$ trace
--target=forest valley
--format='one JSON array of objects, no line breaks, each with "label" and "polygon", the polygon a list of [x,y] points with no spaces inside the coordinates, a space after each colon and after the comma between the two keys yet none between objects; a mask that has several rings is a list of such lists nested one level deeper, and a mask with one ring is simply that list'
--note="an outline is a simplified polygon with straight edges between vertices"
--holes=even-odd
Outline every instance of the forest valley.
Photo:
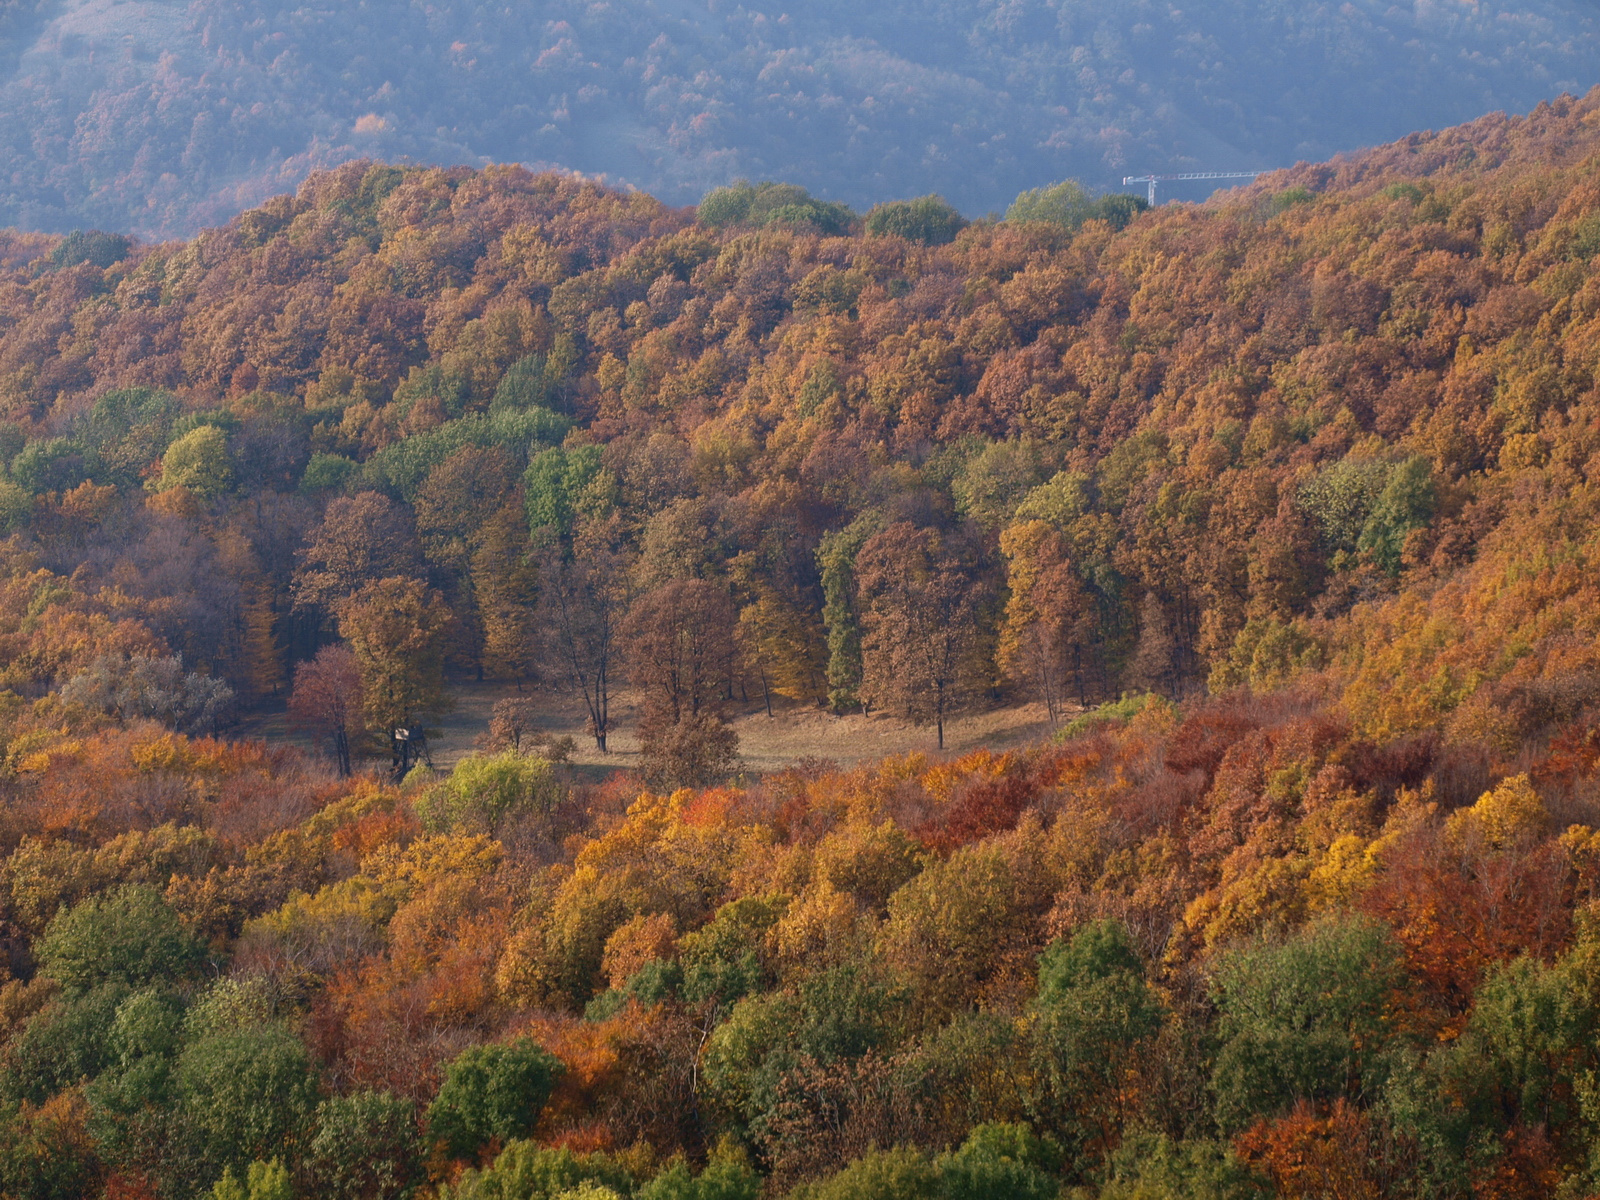
[{"label": "forest valley", "polygon": [[[8,1198],[583,1200],[1381,1197],[1600,1196],[1600,92],[1274,175],[1201,206],[1093,201],[1069,184],[1022,195],[1004,219],[968,223],[935,196],[854,213],[789,185],[734,185],[687,211],[562,174],[348,164],[189,242],[142,246],[108,233],[0,236],[0,978],[0,1194]],[[733,693],[846,712],[870,706],[926,725],[928,754],[744,777],[725,716]],[[553,690],[581,699],[603,750],[619,686],[640,697],[644,771],[583,778],[530,719]],[[447,702],[446,671],[518,682],[480,748],[446,774],[413,765],[410,747]],[[966,705],[1042,702],[1059,732],[1026,751],[939,755],[943,721]],[[320,751],[226,737],[234,721],[278,695]]]}]

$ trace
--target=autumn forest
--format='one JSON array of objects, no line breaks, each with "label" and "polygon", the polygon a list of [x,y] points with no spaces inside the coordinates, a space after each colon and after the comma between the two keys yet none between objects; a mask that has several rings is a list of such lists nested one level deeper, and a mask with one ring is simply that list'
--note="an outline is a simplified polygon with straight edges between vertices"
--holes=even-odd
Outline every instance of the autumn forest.
[{"label": "autumn forest", "polygon": [[[567,174],[350,162],[185,243],[0,232],[0,1196],[8,1200],[1202,1200],[1600,1196],[1600,91],[1276,174],[1197,206],[1091,196],[1070,183],[1023,193],[1002,217],[969,222],[936,195],[853,211],[788,184],[737,183],[683,209]],[[853,764],[811,754],[774,773],[748,769],[731,716],[754,705],[773,715],[877,713],[917,731],[923,751]],[[435,766],[429,740],[464,680],[505,685],[473,753]],[[1054,732],[1025,748],[946,751],[952,720],[1031,704]],[[557,703],[580,713],[586,763],[624,733],[640,745],[636,769],[580,768],[544,716]],[[248,732],[260,713],[279,713],[292,739]]]}]

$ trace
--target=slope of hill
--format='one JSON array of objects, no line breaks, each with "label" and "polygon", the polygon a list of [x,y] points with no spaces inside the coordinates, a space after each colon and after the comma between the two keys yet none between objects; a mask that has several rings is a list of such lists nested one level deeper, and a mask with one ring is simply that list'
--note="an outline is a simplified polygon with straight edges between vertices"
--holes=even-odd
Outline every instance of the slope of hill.
[{"label": "slope of hill", "polygon": [[1527,0],[1510,10],[1467,5],[1083,4],[811,4],[795,7],[639,0],[608,4],[410,4],[389,0],[314,8],[261,1],[178,4],[168,0],[12,0],[0,40],[0,223],[57,230],[91,225],[161,237],[194,232],[299,181],[310,169],[361,155],[473,164],[520,161],[601,173],[681,204],[737,177],[789,179],[857,207],[893,197],[940,191],[969,213],[1003,208],[1020,189],[1071,176],[1101,188],[1139,171],[1283,166],[1500,110],[1524,111],[1540,100],[1594,86],[1600,27],[1591,7],[1576,0]]},{"label": "slope of hill", "polygon": [[[557,174],[345,164],[187,243],[9,234],[0,262],[0,1195],[232,1200],[292,1196],[529,1200],[876,1200],[1400,1197],[1581,1198],[1600,1190],[1600,924],[1600,91],[1266,178],[1209,204],[1144,212],[1037,202],[1051,220],[961,223],[932,203],[852,218],[795,190],[727,191],[695,213]],[[928,730],[973,697],[1088,702],[1039,746],[739,776],[727,706],[773,693],[806,705],[903,711]],[[600,677],[637,687],[649,777],[579,784],[527,691],[496,711],[491,745],[444,774],[361,771],[363,746],[403,769],[440,703],[445,665],[582,699],[598,755],[615,724]],[[235,708],[281,692],[324,756],[222,737]]]},{"label": "slope of hill", "polygon": [[[12,524],[40,563],[98,590],[246,695],[261,693],[365,579],[393,573],[426,581],[448,599],[460,636],[449,655],[461,668],[521,671],[495,588],[473,556],[492,540],[501,555],[599,538],[643,589],[683,576],[729,586],[756,639],[763,685],[800,700],[854,704],[873,657],[862,622],[891,619],[860,566],[929,553],[967,582],[951,596],[984,629],[939,704],[952,709],[980,680],[1094,700],[1136,685],[1182,690],[1248,669],[1260,637],[1311,662],[1342,655],[1353,603],[1462,586],[1499,536],[1539,517],[1518,472],[1583,471],[1583,415],[1590,390],[1588,260],[1597,247],[1590,171],[1597,145],[1593,95],[1275,177],[1225,205],[1145,214],[1120,233],[1102,222],[976,224],[945,246],[784,223],[709,229],[651,199],[509,168],[401,171],[352,163],[189,243],[124,251],[114,240],[73,239],[7,275],[0,357]],[[367,497],[360,522],[399,520],[393,552],[326,587],[305,582],[322,512],[341,491]],[[214,476],[162,467],[164,448],[216,436]],[[249,619],[268,620],[279,658],[241,656]],[[1459,686],[1530,666],[1475,661]],[[888,537],[901,528],[933,531],[923,551]],[[245,543],[255,550],[228,572],[205,567]],[[1563,504],[1583,495],[1580,478],[1556,477]],[[480,489],[468,510],[450,497],[462,485]],[[174,537],[192,570],[174,576]]]}]

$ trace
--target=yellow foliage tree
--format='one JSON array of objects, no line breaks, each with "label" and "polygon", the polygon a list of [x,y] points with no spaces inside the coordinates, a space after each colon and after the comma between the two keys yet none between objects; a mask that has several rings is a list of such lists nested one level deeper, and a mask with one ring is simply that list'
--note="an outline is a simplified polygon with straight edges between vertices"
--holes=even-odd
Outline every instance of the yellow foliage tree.
[{"label": "yellow foliage tree", "polygon": [[1446,820],[1446,838],[1457,847],[1475,844],[1487,849],[1502,850],[1529,843],[1544,836],[1549,826],[1549,813],[1525,773],[1506,779],[1468,808],[1455,812]]}]

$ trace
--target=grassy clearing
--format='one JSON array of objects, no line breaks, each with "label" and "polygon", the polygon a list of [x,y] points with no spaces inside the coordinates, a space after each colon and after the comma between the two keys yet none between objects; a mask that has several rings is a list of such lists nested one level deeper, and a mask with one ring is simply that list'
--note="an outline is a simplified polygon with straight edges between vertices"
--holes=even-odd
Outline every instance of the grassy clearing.
[{"label": "grassy clearing", "polygon": [[[732,718],[746,767],[753,775],[779,771],[803,759],[830,759],[845,766],[911,751],[935,752],[935,732],[883,714],[835,716],[808,706],[776,707],[770,719],[759,701],[741,706]],[[636,767],[640,758],[635,733],[635,707],[629,694],[622,694],[612,708],[617,729],[608,740],[611,752],[602,756],[585,733],[585,715],[581,702],[548,693],[530,693],[539,703],[539,728],[552,734],[572,736],[579,744],[573,763],[595,773]],[[1041,703],[974,712],[947,724],[947,753],[960,754],[983,746],[1004,749],[1047,737],[1051,729]],[[473,749],[477,738],[487,729],[493,703],[517,692],[513,684],[461,682],[451,687],[455,708],[442,723],[443,732],[433,743],[434,764],[445,769]]]},{"label": "grassy clearing", "polygon": [[[758,701],[740,706],[732,717],[746,769],[755,776],[782,770],[804,759],[828,759],[844,766],[910,752],[937,753],[934,730],[881,714],[836,716],[812,707],[775,705],[772,718]],[[574,737],[579,747],[572,760],[581,775],[594,780],[614,771],[637,768],[640,754],[634,731],[636,712],[631,696],[623,692],[613,704],[615,730],[609,740],[611,753],[601,755],[585,732],[585,714],[580,700],[542,692],[528,692],[538,703],[536,722],[541,731]],[[946,754],[955,756],[981,747],[1006,750],[1048,737],[1052,730],[1042,703],[976,710],[946,723]],[[430,744],[435,766],[447,770],[473,749],[487,730],[494,702],[518,694],[515,685],[496,681],[457,680],[449,688],[455,706],[440,723],[440,733]],[[289,731],[281,702],[255,713],[241,725],[238,735],[311,747],[306,739]]]}]

